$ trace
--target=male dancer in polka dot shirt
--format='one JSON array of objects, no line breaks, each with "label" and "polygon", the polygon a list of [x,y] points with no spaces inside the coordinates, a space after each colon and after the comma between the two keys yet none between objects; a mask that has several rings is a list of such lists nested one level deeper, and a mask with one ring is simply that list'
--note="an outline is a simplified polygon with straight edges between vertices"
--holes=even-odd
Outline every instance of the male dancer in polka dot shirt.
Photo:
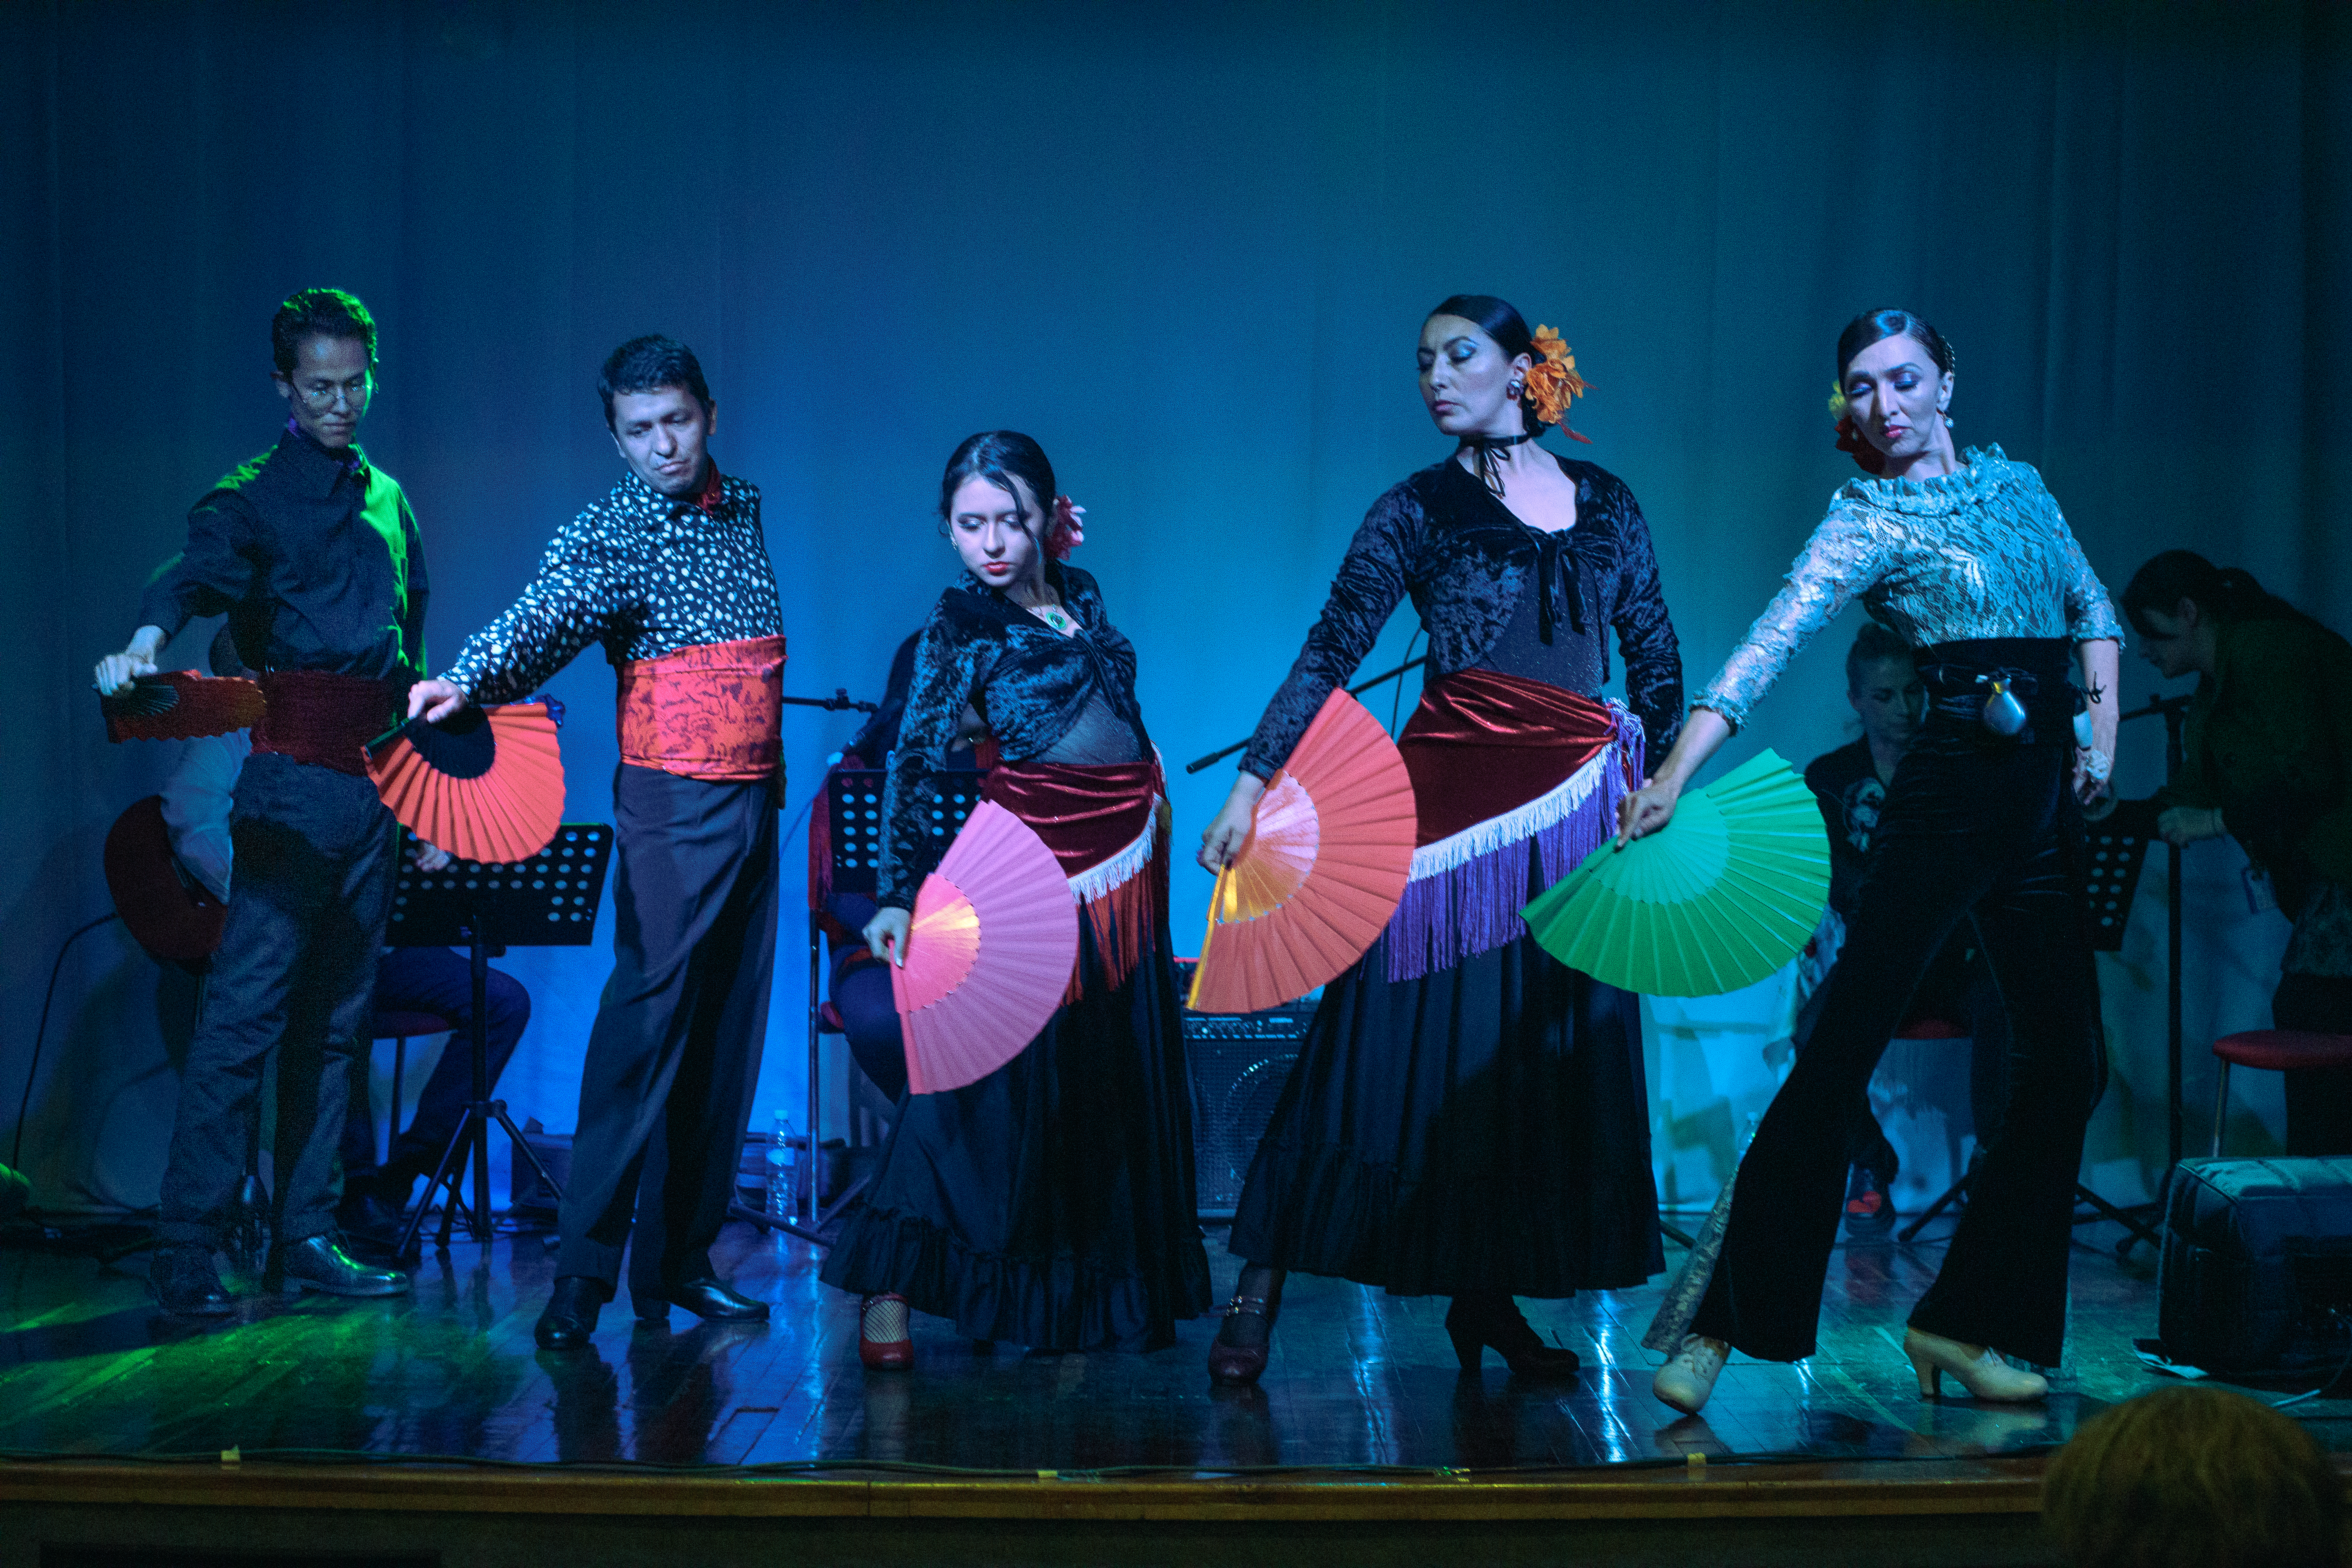
[{"label": "male dancer in polka dot shirt", "polygon": [[553,1294],[535,1330],[539,1344],[554,1350],[584,1345],[615,1287],[634,1215],[639,1218],[628,1283],[637,1316],[659,1321],[674,1303],[708,1319],[765,1319],[770,1309],[718,1281],[707,1253],[727,1215],[764,1031],[775,936],[780,748],[781,611],[754,485],[721,475],[708,452],[716,406],[693,353],[668,338],[642,337],[614,351],[598,383],[608,425],[629,473],[557,536],[519,601],[467,643],[444,677],[413,688],[409,712],[439,719],[467,703],[516,700],[537,688],[592,642],[602,642],[618,677],[622,761],[614,782],[617,851],[614,963],[587,1047]]}]

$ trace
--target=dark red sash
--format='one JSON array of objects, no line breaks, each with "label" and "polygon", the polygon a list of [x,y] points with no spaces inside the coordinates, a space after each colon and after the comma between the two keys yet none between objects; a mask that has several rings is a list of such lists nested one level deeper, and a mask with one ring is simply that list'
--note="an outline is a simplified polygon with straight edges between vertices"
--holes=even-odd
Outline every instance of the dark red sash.
[{"label": "dark red sash", "polygon": [[1397,744],[1416,794],[1416,847],[1429,845],[1534,800],[1559,785],[1617,737],[1616,720],[1605,703],[1545,683],[1474,668],[1431,679]]},{"label": "dark red sash", "polygon": [[713,782],[749,782],[772,775],[777,766],[781,743],[781,671],[785,659],[785,638],[778,637],[689,647],[658,658],[627,662],[617,667],[616,720],[622,760],[632,764]]},{"label": "dark red sash", "polygon": [[1054,852],[1066,877],[1076,878],[1134,843],[1143,833],[1162,784],[1156,761],[1115,764],[1000,763],[988,773],[982,785],[982,796],[1011,811],[1034,829]]},{"label": "dark red sash", "polygon": [[[1018,816],[1053,850],[1066,875],[1076,879],[1132,847],[1152,826],[1155,804],[1165,793],[1160,767],[1155,760],[1120,764],[995,763],[982,783],[982,795]],[[1083,899],[1080,911],[1092,929],[1108,984],[1116,989],[1133,972],[1168,916],[1167,824],[1163,814],[1157,826],[1150,862],[1100,894]],[[1082,994],[1081,976],[1074,973],[1064,1001],[1076,1001]]]},{"label": "dark red sash", "polygon": [[362,777],[368,775],[367,744],[383,734],[396,721],[403,683],[317,670],[285,670],[264,673],[257,678],[268,705],[262,718],[253,725],[250,736],[254,752],[285,754],[299,762]]}]

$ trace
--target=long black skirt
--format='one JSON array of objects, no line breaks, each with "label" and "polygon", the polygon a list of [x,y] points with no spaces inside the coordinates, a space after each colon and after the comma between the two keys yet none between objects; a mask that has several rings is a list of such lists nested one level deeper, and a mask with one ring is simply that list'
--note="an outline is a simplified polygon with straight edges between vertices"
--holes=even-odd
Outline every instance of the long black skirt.
[{"label": "long black skirt", "polygon": [[1528,937],[1412,981],[1390,980],[1385,936],[1327,989],[1247,1175],[1229,1247],[1249,1262],[1356,1280],[1403,1295],[1500,1290],[1540,1299],[1639,1284],[1662,1268],[1638,997],[1559,964]]},{"label": "long black skirt", "polygon": [[915,1310],[952,1320],[962,1334],[1045,1349],[1145,1348],[1171,1342],[1175,1320],[1196,1317],[1209,1305],[1209,1270],[1197,1223],[1190,1100],[1174,971],[1164,929],[1121,986],[1108,985],[1090,921],[1079,919],[1082,997],[1059,1010],[1032,1045],[1002,1069],[959,1090],[903,1096],[875,1179],[853,1208],[820,1278],[856,1293],[899,1292]]}]

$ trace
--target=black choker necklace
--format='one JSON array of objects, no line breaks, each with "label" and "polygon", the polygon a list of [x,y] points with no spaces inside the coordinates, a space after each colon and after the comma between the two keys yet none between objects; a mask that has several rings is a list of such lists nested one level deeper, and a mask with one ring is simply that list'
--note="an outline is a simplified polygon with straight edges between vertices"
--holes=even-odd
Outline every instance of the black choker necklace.
[{"label": "black choker necklace", "polygon": [[1476,470],[1486,486],[1499,498],[1506,492],[1496,454],[1502,449],[1517,446],[1534,439],[1536,432],[1527,432],[1512,437],[1472,435],[1462,437],[1460,449],[1475,449],[1477,453]]}]

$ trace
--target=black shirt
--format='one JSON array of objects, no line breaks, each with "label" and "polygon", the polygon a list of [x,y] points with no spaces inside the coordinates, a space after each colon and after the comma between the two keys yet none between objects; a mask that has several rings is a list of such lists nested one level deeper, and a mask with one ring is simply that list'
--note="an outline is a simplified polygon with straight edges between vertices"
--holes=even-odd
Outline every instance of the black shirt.
[{"label": "black shirt", "polygon": [[1886,791],[1878,776],[1866,736],[1817,757],[1805,768],[1804,780],[1815,795],[1824,819],[1831,852],[1830,907],[1843,920],[1852,918],[1866,858],[1883,809]]},{"label": "black shirt", "polygon": [[156,572],[141,600],[140,621],[175,635],[193,618],[226,613],[239,657],[248,668],[319,670],[377,679],[416,679],[425,673],[424,626],[427,585],[421,538],[412,511],[397,481],[369,464],[358,447],[331,452],[290,426],[275,447],[226,475],[190,511],[187,547]]}]

